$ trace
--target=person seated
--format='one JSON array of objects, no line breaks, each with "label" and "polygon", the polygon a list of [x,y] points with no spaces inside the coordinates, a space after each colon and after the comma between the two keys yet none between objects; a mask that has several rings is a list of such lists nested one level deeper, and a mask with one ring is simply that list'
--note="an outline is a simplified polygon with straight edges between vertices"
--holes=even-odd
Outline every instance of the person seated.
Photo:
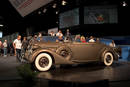
[{"label": "person seated", "polygon": [[57,40],[56,38],[56,42],[63,42],[63,36],[59,36]]},{"label": "person seated", "polygon": [[52,30],[49,34],[49,36],[55,36],[54,30],[53,32]]},{"label": "person seated", "polygon": [[80,40],[81,42],[86,43],[86,40],[84,36],[81,36]]},{"label": "person seated", "polygon": [[98,38],[96,38],[96,42],[100,42],[100,39]]},{"label": "person seated", "polygon": [[95,42],[94,37],[92,36],[90,36],[90,38],[89,42],[91,43]]},{"label": "person seated", "polygon": [[80,35],[76,35],[75,38],[76,43],[77,42],[81,42],[80,39]]},{"label": "person seated", "polygon": [[68,28],[66,31],[66,34],[65,35],[68,40],[72,40],[70,31],[69,30]]},{"label": "person seated", "polygon": [[115,47],[115,43],[113,39],[112,42],[108,45],[111,47]]},{"label": "person seated", "polygon": [[37,38],[38,41],[42,41],[43,39],[42,33],[40,32],[39,31]]},{"label": "person seated", "polygon": [[63,37],[62,31],[60,29],[56,35],[58,37]]},{"label": "person seated", "polygon": [[71,41],[69,37],[65,37],[64,42],[71,42],[72,40]]}]

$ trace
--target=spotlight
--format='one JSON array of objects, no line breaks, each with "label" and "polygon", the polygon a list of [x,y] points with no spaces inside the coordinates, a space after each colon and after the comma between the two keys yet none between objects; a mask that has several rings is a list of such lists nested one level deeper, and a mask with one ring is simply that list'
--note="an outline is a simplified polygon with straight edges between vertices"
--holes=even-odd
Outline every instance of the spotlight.
[{"label": "spotlight", "polygon": [[52,7],[55,8],[56,8],[57,4],[55,2]]},{"label": "spotlight", "polygon": [[41,11],[38,11],[38,14],[41,14]]},{"label": "spotlight", "polygon": [[127,6],[127,4],[124,0],[122,5],[123,7]]},{"label": "spotlight", "polygon": [[58,11],[56,11],[56,14],[58,14]]},{"label": "spotlight", "polygon": [[58,21],[55,23],[58,24]]},{"label": "spotlight", "polygon": [[43,9],[43,13],[46,13],[47,9],[45,9],[47,8]]},{"label": "spotlight", "polygon": [[3,27],[5,25],[1,24],[0,23],[0,27]]},{"label": "spotlight", "polygon": [[64,0],[62,0],[62,4],[63,6],[67,4],[68,3]]}]

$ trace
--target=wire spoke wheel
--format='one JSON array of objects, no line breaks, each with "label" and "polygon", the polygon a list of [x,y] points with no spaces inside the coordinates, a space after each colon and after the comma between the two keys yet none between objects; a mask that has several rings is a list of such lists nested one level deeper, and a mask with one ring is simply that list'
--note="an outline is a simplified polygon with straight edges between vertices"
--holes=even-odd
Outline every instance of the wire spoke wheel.
[{"label": "wire spoke wheel", "polygon": [[109,52],[106,52],[104,56],[104,63],[107,67],[108,66],[112,65],[113,61],[113,54]]},{"label": "wire spoke wheel", "polygon": [[36,69],[38,69],[40,71],[47,71],[51,68],[52,64],[52,58],[49,54],[45,53],[42,53],[38,55],[35,60],[35,65]]}]

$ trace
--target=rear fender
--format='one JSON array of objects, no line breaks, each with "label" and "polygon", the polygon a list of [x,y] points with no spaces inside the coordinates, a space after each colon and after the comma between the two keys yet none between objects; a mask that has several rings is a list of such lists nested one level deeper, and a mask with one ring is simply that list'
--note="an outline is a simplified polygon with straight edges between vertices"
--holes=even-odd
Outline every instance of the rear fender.
[{"label": "rear fender", "polygon": [[108,52],[112,53],[112,54],[114,58],[114,60],[118,60],[118,56],[116,54],[112,49],[108,48],[103,48],[100,54],[102,56],[100,56],[102,63],[104,60],[104,58],[103,58],[106,52]]}]

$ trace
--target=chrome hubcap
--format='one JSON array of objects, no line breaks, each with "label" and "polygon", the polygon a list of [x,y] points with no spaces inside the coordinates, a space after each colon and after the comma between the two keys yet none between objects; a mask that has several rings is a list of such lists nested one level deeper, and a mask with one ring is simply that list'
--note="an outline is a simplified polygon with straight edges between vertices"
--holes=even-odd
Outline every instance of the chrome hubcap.
[{"label": "chrome hubcap", "polygon": [[106,60],[107,63],[110,63],[111,61],[111,56],[109,55],[107,55]]},{"label": "chrome hubcap", "polygon": [[45,67],[48,66],[49,62],[48,58],[44,57],[42,57],[41,59],[40,57],[39,64],[41,67]]}]

